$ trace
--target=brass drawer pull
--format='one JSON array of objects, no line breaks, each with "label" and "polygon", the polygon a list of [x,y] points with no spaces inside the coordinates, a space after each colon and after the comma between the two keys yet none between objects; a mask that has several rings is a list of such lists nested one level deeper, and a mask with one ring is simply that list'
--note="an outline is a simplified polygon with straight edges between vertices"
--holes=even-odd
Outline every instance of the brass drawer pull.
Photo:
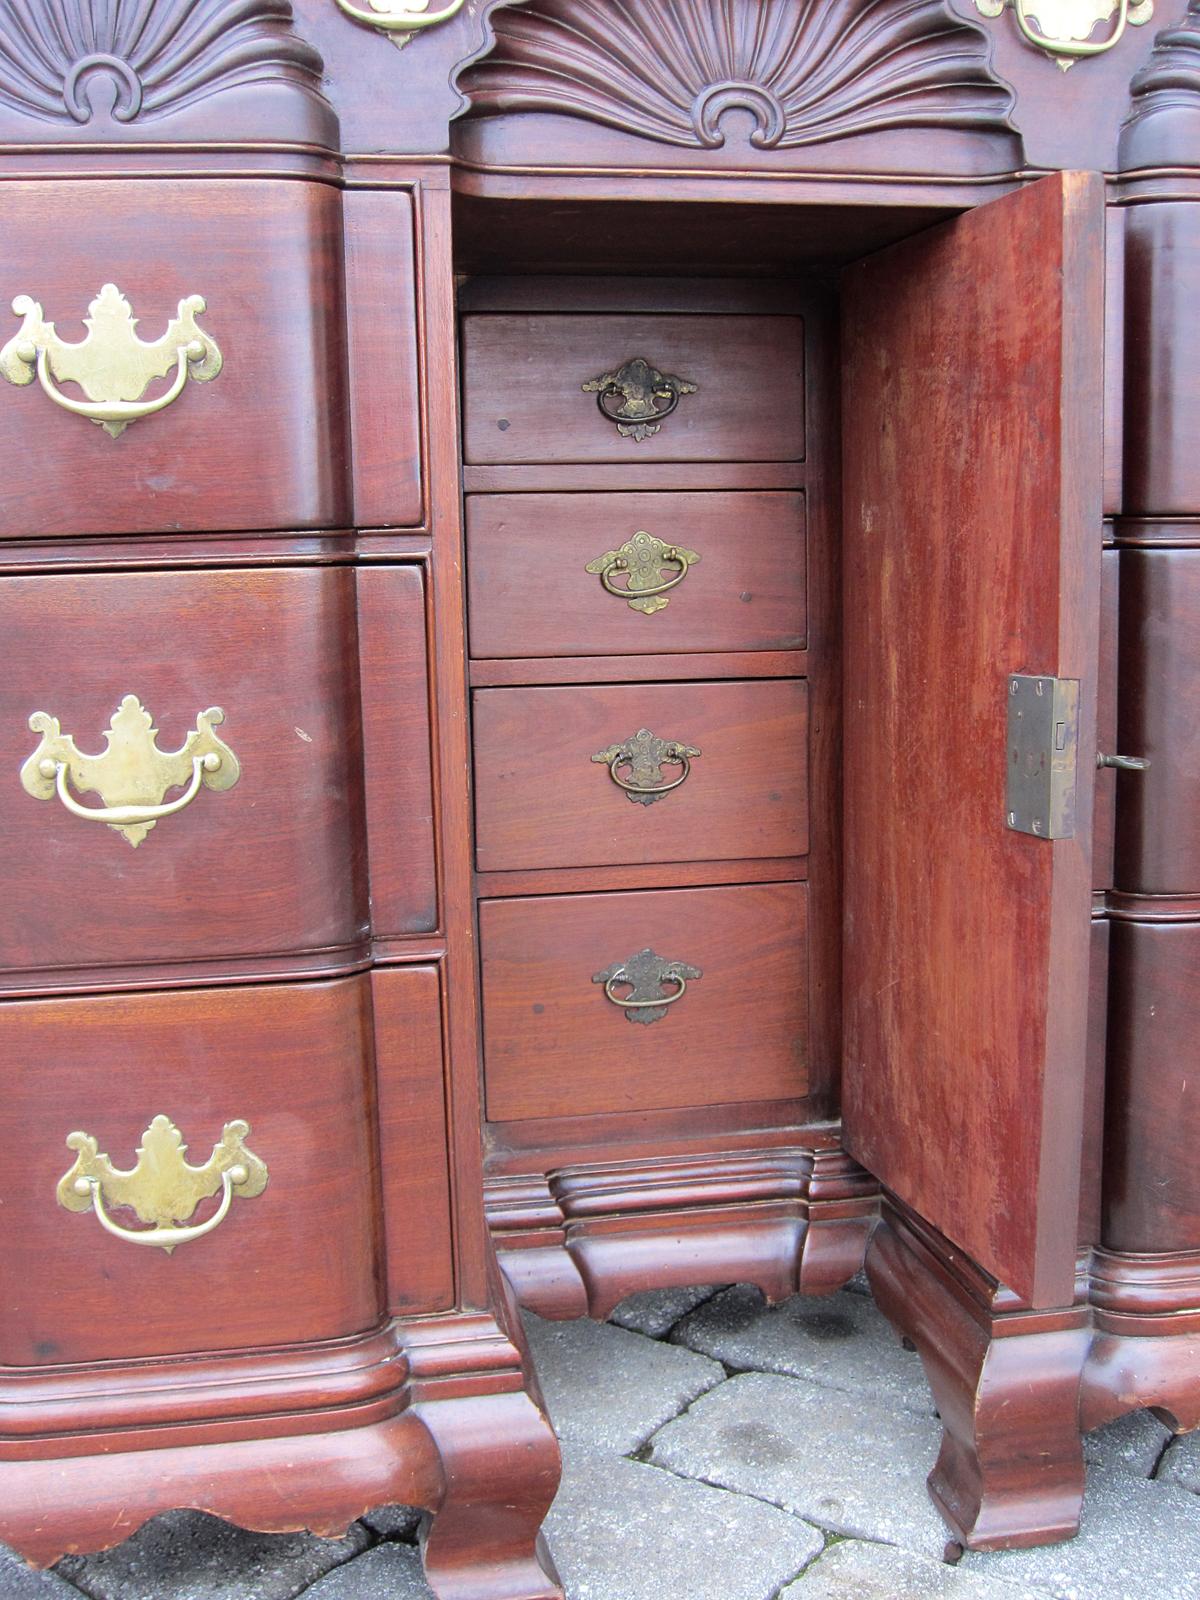
[{"label": "brass drawer pull", "polygon": [[[645,727],[630,738],[593,755],[591,761],[607,765],[612,781],[627,794],[631,802],[648,806],[683,784],[689,775],[691,759],[700,757],[702,752],[698,748],[675,741],[664,741]],[[672,780],[665,779],[662,769],[663,765],[678,765],[682,769],[679,776]],[[618,770],[623,766],[630,767],[630,779],[622,778]]]},{"label": "brass drawer pull", "polygon": [[[683,998],[689,980],[699,980],[703,975],[701,969],[682,962],[663,960],[649,946],[622,962],[618,962],[593,976],[592,983],[603,984],[605,997],[613,1004],[624,1009],[628,1021],[644,1024],[654,1023],[666,1015],[666,1008]],[[631,994],[623,999],[614,992],[615,986],[629,986]],[[663,984],[675,984],[675,992],[665,995],[661,992]]]},{"label": "brass drawer pull", "polygon": [[[587,564],[585,571],[600,576],[603,587],[610,593],[626,601],[631,609],[650,615],[665,608],[669,602],[662,596],[682,582],[691,566],[701,561],[699,553],[674,544],[669,544],[642,529],[620,546]],[[627,574],[627,584],[621,587],[612,581],[612,574]],[[678,567],[677,571],[664,581],[663,568]]]},{"label": "brass drawer pull", "polygon": [[399,47],[403,47],[417,30],[433,27],[451,19],[462,9],[466,0],[450,0],[449,4],[432,12],[427,10],[430,0],[369,0],[369,8],[358,6],[350,0],[336,0],[336,4],[345,15],[358,22],[373,27]]},{"label": "brass drawer pull", "polygon": [[587,381],[581,386],[584,393],[596,393],[600,413],[616,425],[619,435],[641,441],[658,433],[663,420],[674,412],[682,395],[695,393],[698,387],[695,383],[660,371],[643,358],[635,357],[625,362],[617,369]]},{"label": "brass drawer pull", "polygon": [[[177,1246],[211,1233],[227,1216],[234,1196],[249,1199],[261,1195],[269,1180],[266,1166],[243,1143],[251,1128],[241,1119],[226,1124],[208,1162],[199,1168],[188,1164],[181,1132],[165,1115],[153,1118],[138,1149],[136,1165],[128,1171],[114,1167],[108,1155],[99,1152],[97,1139],[80,1131],[67,1136],[67,1147],[78,1152],[74,1164],[57,1184],[57,1201],[67,1210],[81,1214],[93,1209],[101,1226],[113,1236],[131,1243],[161,1248],[169,1254]],[[142,1222],[151,1225],[145,1229],[127,1229],[112,1220],[106,1206],[130,1206]],[[219,1208],[203,1224],[185,1225],[199,1204],[221,1191]]]},{"label": "brass drawer pull", "polygon": [[[135,848],[160,819],[184,809],[194,800],[202,785],[217,791],[230,789],[240,777],[240,763],[213,729],[226,718],[222,708],[212,707],[198,715],[195,728],[176,752],[159,751],[151,717],[135,695],[126,695],[112,718],[103,754],[89,755],[78,750],[72,736],[62,734],[59,719],[39,711],[30,715],[29,728],[42,736],[39,746],[21,767],[21,782],[27,793],[42,801],[56,796],[73,816],[109,824]],[[84,807],[70,792],[69,784],[83,791],[100,793],[104,807]],[[163,798],[168,789],[186,784],[184,794],[167,803]]]},{"label": "brass drawer pull", "polygon": [[[53,322],[45,321],[41,305],[28,295],[18,295],[12,302],[13,311],[24,318],[21,329],[0,351],[0,374],[17,386],[27,385],[36,377],[44,391],[57,406],[95,422],[115,439],[133,422],[165,409],[177,399],[190,377],[204,383],[221,372],[222,356],[214,340],[197,325],[195,318],[206,309],[205,299],[197,294],[180,299],[176,313],[159,339],[150,343],[138,338],[132,307],[114,284],[108,283],[88,306],[87,336],[79,343],[61,340]],[[153,380],[174,375],[168,390],[148,401],[140,398]],[[72,399],[55,386],[62,381],[75,381],[87,397],[84,401]]]}]

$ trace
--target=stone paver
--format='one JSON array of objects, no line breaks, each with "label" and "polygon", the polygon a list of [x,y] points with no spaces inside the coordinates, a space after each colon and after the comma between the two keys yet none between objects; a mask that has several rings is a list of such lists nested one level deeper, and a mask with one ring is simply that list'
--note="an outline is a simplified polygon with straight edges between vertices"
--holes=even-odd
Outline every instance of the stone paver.
[{"label": "stone paver", "polygon": [[904,1546],[940,1558],[948,1538],[927,1494],[924,1481],[937,1453],[941,1427],[934,1419],[793,1379],[752,1373],[732,1378],[654,1436],[650,1460],[683,1474],[759,1497],[835,1532]]},{"label": "stone paver", "polygon": [[1085,1460],[1089,1466],[1119,1467],[1145,1478],[1153,1476],[1171,1436],[1170,1431],[1147,1411],[1129,1413],[1086,1435],[1084,1439]]},{"label": "stone paver", "polygon": [[713,1286],[644,1291],[629,1297],[614,1309],[609,1320],[621,1327],[658,1339],[664,1338],[685,1315],[717,1292]]},{"label": "stone paver", "polygon": [[778,1600],[1045,1600],[1046,1591],[997,1579],[990,1574],[977,1575],[892,1546],[849,1540],[834,1544],[795,1582],[783,1590]]},{"label": "stone paver", "polygon": [[419,1554],[413,1545],[385,1542],[337,1568],[304,1591],[304,1600],[433,1600],[432,1592],[424,1578]]},{"label": "stone paver", "polygon": [[56,1570],[93,1600],[291,1600],[319,1577],[361,1551],[370,1541],[366,1530],[355,1524],[346,1539],[328,1540],[305,1534],[271,1536],[248,1532],[197,1511],[175,1511],[153,1519],[115,1549],[94,1555],[65,1557]]},{"label": "stone paver", "polygon": [[796,1518],[758,1502],[588,1448],[568,1445],[564,1451],[564,1482],[547,1522],[547,1533],[570,1600],[769,1600],[823,1548],[822,1533]]},{"label": "stone paver", "polygon": [[891,1405],[932,1415],[934,1407],[918,1356],[904,1348],[873,1302],[856,1293],[842,1292],[826,1298],[797,1297],[770,1308],[759,1290],[739,1285],[714,1297],[686,1317],[672,1332],[671,1341],[710,1356],[739,1371],[775,1372],[845,1392],[872,1396]]},{"label": "stone paver", "polygon": [[415,1541],[423,1512],[418,1508],[397,1505],[382,1507],[367,1513],[361,1520],[372,1532],[382,1539],[395,1540],[411,1543]]},{"label": "stone paver", "polygon": [[1081,1531],[1074,1541],[1027,1550],[965,1554],[961,1567],[998,1581],[1030,1583],[1058,1600],[1195,1600],[1200,1593],[1200,1509],[1194,1496],[1174,1485],[1141,1480],[1120,1469],[1095,1468],[1089,1471]]},{"label": "stone paver", "polygon": [[530,1316],[526,1321],[532,1352],[550,1415],[561,1438],[607,1449],[621,1456],[636,1451],[660,1425],[678,1414],[697,1397],[726,1378],[720,1365],[702,1356],[607,1324],[588,1322],[552,1323]]},{"label": "stone paver", "polygon": [[79,1600],[79,1591],[63,1578],[52,1571],[34,1571],[20,1558],[4,1546],[0,1546],[0,1600]]},{"label": "stone paver", "polygon": [[1200,1431],[1177,1438],[1166,1451],[1157,1475],[1159,1481],[1176,1485],[1200,1495]]}]

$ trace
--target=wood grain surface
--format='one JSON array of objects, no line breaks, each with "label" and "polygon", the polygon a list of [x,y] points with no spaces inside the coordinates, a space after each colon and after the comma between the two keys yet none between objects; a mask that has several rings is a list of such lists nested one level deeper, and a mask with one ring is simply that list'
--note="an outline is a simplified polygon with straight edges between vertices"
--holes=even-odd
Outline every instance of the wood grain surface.
[{"label": "wood grain surface", "polygon": [[[476,854],[479,871],[799,856],[807,852],[807,686],[803,681],[765,680],[751,683],[644,684],[480,690],[473,697],[476,803]],[[684,778],[681,764],[662,765],[658,782],[680,784],[648,805],[630,798],[595,755],[619,746],[642,729],[700,751]],[[618,764],[616,777],[631,783],[631,767]]]},{"label": "wood grain surface", "polygon": [[[566,896],[483,902],[480,907],[487,1115],[491,1121],[726,1103],[804,1095],[807,1079],[806,888],[799,883],[602,895]],[[659,1022],[633,1025],[592,977],[648,946],[665,960],[686,962],[704,972]]]},{"label": "wood grain surface", "polygon": [[[652,653],[795,650],[805,645],[808,560],[804,496],[796,493],[706,493],[470,495],[467,500],[468,578],[470,649],[475,658],[639,655]],[[700,557],[666,596],[667,606],[647,616],[604,588],[601,578],[585,568],[639,531],[696,552]],[[663,582],[678,574],[678,564],[665,565]]]},{"label": "wood grain surface", "polygon": [[[1037,1304],[1070,1303],[1075,1267],[1087,1005],[1100,547],[1103,207],[1097,179],[1059,174],[849,269],[844,278],[846,623],[845,1118],[850,1153],[994,1276]],[[1074,837],[1051,843],[1007,830],[1004,819],[1007,675],[1014,672],[1052,674],[1081,681],[1078,818]]]}]

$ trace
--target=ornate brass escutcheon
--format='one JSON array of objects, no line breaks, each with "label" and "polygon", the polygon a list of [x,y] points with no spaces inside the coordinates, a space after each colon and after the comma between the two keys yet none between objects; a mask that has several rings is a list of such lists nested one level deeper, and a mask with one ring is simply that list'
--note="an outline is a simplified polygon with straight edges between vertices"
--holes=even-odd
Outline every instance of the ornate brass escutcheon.
[{"label": "ornate brass escutcheon", "polygon": [[[614,783],[626,792],[631,802],[650,805],[681,785],[689,775],[691,759],[702,756],[698,748],[675,741],[664,740],[643,727],[630,738],[593,755],[592,762],[605,764]],[[682,769],[679,776],[670,781],[665,778],[662,769],[664,765],[679,765]],[[628,780],[619,774],[622,767],[630,768]]]},{"label": "ornate brass escutcheon", "polygon": [[[181,1132],[164,1114],[153,1118],[137,1151],[137,1162],[130,1171],[116,1168],[91,1135],[75,1131],[66,1138],[67,1147],[78,1152],[74,1164],[57,1185],[57,1200],[66,1210],[79,1213],[94,1210],[102,1227],[116,1237],[136,1244],[154,1246],[171,1253],[175,1247],[213,1231],[226,1217],[234,1196],[249,1199],[262,1194],[268,1182],[268,1168],[244,1145],[251,1128],[244,1120],[227,1122],[209,1160],[201,1167],[188,1165]],[[148,1228],[128,1229],[111,1220],[108,1207],[130,1207]],[[221,1192],[221,1201],[214,1213],[200,1224],[185,1226],[199,1204]]]},{"label": "ornate brass escutcheon", "polygon": [[[699,553],[674,544],[669,544],[643,530],[639,530],[620,546],[587,564],[585,571],[600,576],[603,586],[608,592],[626,600],[631,609],[650,615],[665,608],[669,602],[665,595],[686,577],[689,567],[701,561]],[[626,575],[625,586],[613,582],[613,575]],[[663,572],[672,568],[678,569],[664,580]]]},{"label": "ornate brass escutcheon", "polygon": [[452,18],[462,10],[465,0],[450,0],[449,4],[432,11],[428,10],[432,0],[368,0],[365,7],[353,3],[353,0],[336,0],[337,7],[351,19],[374,28],[388,38],[399,48],[403,48],[418,31],[436,26]]},{"label": "ornate brass escutcheon", "polygon": [[[222,355],[212,337],[198,327],[195,318],[207,308],[203,296],[191,295],[179,300],[177,312],[160,338],[149,343],[138,338],[132,307],[114,284],[104,284],[83,320],[89,332],[82,342],[62,341],[53,322],[45,321],[41,305],[25,293],[12,301],[12,310],[25,319],[18,333],[0,349],[0,374],[19,387],[37,379],[54,404],[96,423],[115,439],[133,422],[166,408],[180,395],[189,377],[203,383],[216,377],[222,369]],[[166,391],[148,400],[141,398],[153,380],[173,376]],[[87,400],[72,399],[56,387],[57,382],[77,382]]]},{"label": "ornate brass escutcheon", "polygon": [[682,395],[695,393],[698,387],[695,383],[662,372],[639,356],[625,362],[617,369],[585,382],[581,389],[586,393],[596,393],[598,406],[602,414],[616,425],[619,435],[642,441],[658,433],[663,420],[675,410]]},{"label": "ornate brass escutcheon", "polygon": [[[1101,54],[1111,50],[1123,36],[1127,23],[1138,27],[1152,19],[1155,0],[976,0],[977,10],[986,17],[999,17],[1008,6],[1012,8],[1018,29],[1027,43],[1043,51],[1065,71],[1078,59]],[[1105,38],[1093,41],[1089,36],[1102,21],[1112,24]]]},{"label": "ornate brass escutcheon", "polygon": [[[614,1004],[624,1009],[628,1021],[650,1025],[666,1016],[666,1008],[683,997],[689,980],[699,980],[703,975],[700,969],[682,962],[663,960],[648,946],[622,962],[618,962],[593,976],[592,983],[603,984],[605,997]],[[629,988],[631,992],[624,999],[613,992],[617,986]],[[664,984],[675,984],[675,993],[662,994]]]},{"label": "ornate brass escutcheon", "polygon": [[[61,733],[60,720],[40,710],[29,717],[30,730],[42,734],[41,743],[21,767],[21,784],[34,799],[58,799],[75,817],[107,823],[136,847],[160,819],[186,808],[203,786],[220,792],[237,784],[241,767],[235,755],[213,730],[226,719],[223,709],[212,706],[197,716],[196,726],[177,751],[159,751],[152,719],[135,694],[124,696],[104,735],[107,748],[98,756],[79,752],[71,735]],[[104,807],[86,807],[75,799],[70,788],[100,794]],[[163,799],[169,789],[186,785],[184,794],[169,803]]]}]

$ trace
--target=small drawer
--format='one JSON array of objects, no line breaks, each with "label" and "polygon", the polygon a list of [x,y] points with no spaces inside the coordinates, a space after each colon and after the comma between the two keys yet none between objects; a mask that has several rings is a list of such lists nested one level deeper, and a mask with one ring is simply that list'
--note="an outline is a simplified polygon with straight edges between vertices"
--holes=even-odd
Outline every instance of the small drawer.
[{"label": "small drawer", "polygon": [[[347,567],[9,577],[0,586],[0,632],[6,647],[0,713],[0,873],[5,885],[5,915],[0,920],[0,971],[19,986],[22,969],[64,974],[148,962],[170,964],[343,950],[363,937],[366,919],[365,857],[355,653],[354,574]],[[161,813],[149,828],[122,811],[129,804]]]},{"label": "small drawer", "polygon": [[[807,892],[803,883],[500,900],[480,904],[487,1117],[497,1122],[797,1098],[808,1091]],[[648,1003],[632,1010],[620,1003],[637,997]]]},{"label": "small drawer", "polygon": [[804,324],[795,316],[661,314],[655,315],[469,314],[462,321],[465,457],[468,464],[739,461],[792,462],[804,460]]},{"label": "small drawer", "polygon": [[[365,977],[313,984],[253,986],[156,994],[8,1002],[0,1005],[0,1058],[8,1065],[0,1115],[0,1168],[4,1175],[6,1258],[0,1305],[0,1365],[25,1366],[141,1357],[337,1338],[374,1326],[381,1317],[377,1142],[372,1116],[370,983]],[[226,1213],[212,1230],[166,1249],[106,1232],[100,1214],[115,1228],[137,1233],[177,1210],[169,1225],[196,1229],[223,1208],[229,1166],[240,1163],[247,1182],[233,1183]],[[100,1183],[101,1214],[87,1190],[103,1156],[128,1175]],[[229,1154],[217,1154],[206,1180],[182,1170],[172,1127],[183,1141],[188,1167],[206,1168],[224,1138]],[[156,1160],[175,1185],[172,1200],[146,1168]],[[94,1163],[80,1146],[75,1133],[94,1141]]]},{"label": "small drawer", "polygon": [[806,644],[807,545],[804,495],[785,492],[502,494],[467,497],[468,590],[471,656],[480,659],[697,652],[794,650]]},{"label": "small drawer", "polygon": [[799,679],[707,683],[484,689],[473,696],[477,857],[479,871],[804,856],[808,848],[807,779],[807,684]]},{"label": "small drawer", "polygon": [[[0,327],[0,457],[20,467],[7,474],[0,537],[23,539],[97,534],[339,527],[350,520],[347,502],[340,196],[329,185],[286,181],[138,181],[9,184],[0,192],[0,224],[5,242]],[[63,408],[153,401],[179,385],[178,395],[163,409],[128,422],[105,425]],[[8,309],[17,295],[37,303],[49,333]],[[198,361],[179,357],[180,345],[210,343]],[[34,370],[42,365],[55,402]]]}]

